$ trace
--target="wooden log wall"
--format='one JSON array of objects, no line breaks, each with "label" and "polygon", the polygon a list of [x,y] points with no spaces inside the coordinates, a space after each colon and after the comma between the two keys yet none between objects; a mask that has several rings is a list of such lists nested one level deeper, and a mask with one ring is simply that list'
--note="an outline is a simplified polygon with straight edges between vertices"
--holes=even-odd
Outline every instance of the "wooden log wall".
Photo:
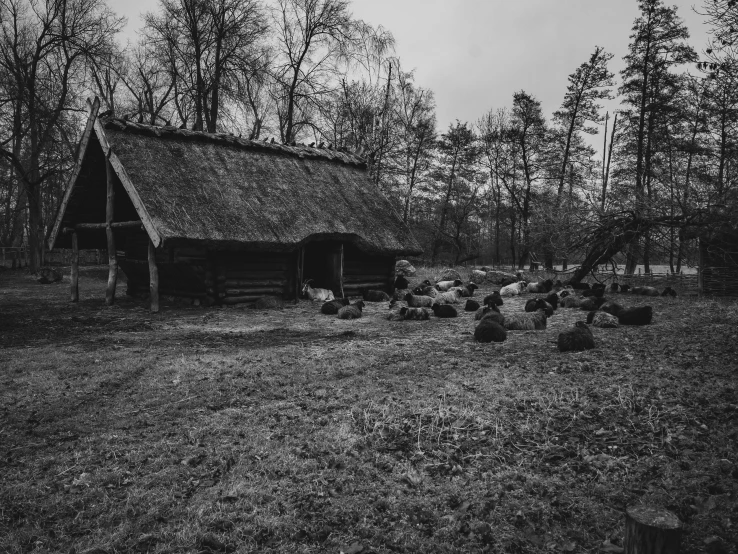
[{"label": "wooden log wall", "polygon": [[382,290],[391,294],[394,280],[395,256],[374,256],[365,254],[352,245],[346,245],[344,249],[343,272],[343,287],[345,296],[361,296],[362,290],[371,289]]},{"label": "wooden log wall", "polygon": [[735,245],[729,237],[722,237],[713,243],[700,243],[700,288],[702,294],[714,296],[738,297],[738,253]]},{"label": "wooden log wall", "polygon": [[218,253],[216,263],[217,267],[215,280],[220,302],[227,305],[251,302],[264,296],[277,296],[285,298],[295,297],[297,253],[282,253],[235,251],[224,251]]}]

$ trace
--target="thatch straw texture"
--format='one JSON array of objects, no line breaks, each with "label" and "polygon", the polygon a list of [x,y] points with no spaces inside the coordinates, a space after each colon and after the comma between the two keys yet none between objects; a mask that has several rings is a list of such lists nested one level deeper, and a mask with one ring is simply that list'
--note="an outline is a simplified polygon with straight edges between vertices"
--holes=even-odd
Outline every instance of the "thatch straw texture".
[{"label": "thatch straw texture", "polygon": [[417,255],[422,250],[389,201],[369,179],[362,159],[351,154],[316,148],[287,146],[246,140],[227,135],[215,135],[163,127],[155,127],[108,119],[104,124],[105,134],[112,149],[119,159],[164,242],[199,241],[225,246],[244,246],[268,250],[291,250],[312,238],[326,238],[355,242],[362,250],[389,255]]}]

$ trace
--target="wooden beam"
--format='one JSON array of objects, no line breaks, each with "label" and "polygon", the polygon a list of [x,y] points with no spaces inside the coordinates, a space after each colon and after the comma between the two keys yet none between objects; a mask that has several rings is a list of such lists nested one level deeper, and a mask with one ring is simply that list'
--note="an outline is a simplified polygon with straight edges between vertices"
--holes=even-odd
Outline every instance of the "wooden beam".
[{"label": "wooden beam", "polygon": [[159,279],[158,268],[156,262],[156,248],[153,241],[149,240],[148,247],[148,260],[149,270],[150,292],[150,311],[153,313],[159,313]]},{"label": "wooden beam", "polygon": [[63,233],[72,233],[76,231],[87,230],[102,230],[110,227],[114,229],[123,228],[143,228],[143,223],[140,221],[127,221],[125,222],[99,223],[81,223],[68,227],[64,227],[62,230]]},{"label": "wooden beam", "polygon": [[111,165],[106,158],[106,176],[107,190],[106,213],[106,230],[109,271],[107,288],[106,293],[106,304],[110,306],[114,304],[117,281],[117,260],[114,233],[111,225],[114,214],[114,174]]},{"label": "wooden beam", "polygon": [[59,208],[49,239],[49,249],[53,249],[62,221],[76,181],[81,170],[81,167],[99,110],[100,104],[99,100],[96,96],[93,102],[88,101],[88,106],[90,111],[87,123],[78,147],[78,154],[75,166],[70,176],[64,196]]},{"label": "wooden beam", "polygon": [[78,285],[79,275],[79,259],[78,236],[76,232],[74,232],[71,239],[72,243],[71,275],[71,291],[70,289],[71,302],[78,302],[79,298],[79,289]]}]

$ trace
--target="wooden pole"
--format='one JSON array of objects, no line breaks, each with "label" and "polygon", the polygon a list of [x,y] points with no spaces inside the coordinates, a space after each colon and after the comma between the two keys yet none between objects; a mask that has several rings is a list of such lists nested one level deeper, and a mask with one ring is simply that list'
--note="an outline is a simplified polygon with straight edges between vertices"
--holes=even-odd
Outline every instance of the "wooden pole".
[{"label": "wooden pole", "polygon": [[79,272],[79,259],[78,236],[75,231],[72,235],[72,245],[71,268],[71,302],[78,302],[79,298],[79,290],[78,286]]},{"label": "wooden pole", "polygon": [[682,524],[676,515],[662,508],[647,506],[632,506],[627,508],[626,515],[624,546],[624,554],[678,554],[680,549]]},{"label": "wooden pole", "polygon": [[114,232],[111,226],[114,215],[114,177],[112,167],[109,160],[106,157],[106,171],[107,191],[106,214],[106,230],[109,270],[108,283],[106,293],[106,305],[113,305],[115,300],[115,293],[117,281],[117,262]]},{"label": "wooden pole", "polygon": [[153,313],[159,313],[159,279],[158,268],[156,262],[155,247],[152,241],[149,239],[148,250],[148,260],[150,283],[150,311]]}]

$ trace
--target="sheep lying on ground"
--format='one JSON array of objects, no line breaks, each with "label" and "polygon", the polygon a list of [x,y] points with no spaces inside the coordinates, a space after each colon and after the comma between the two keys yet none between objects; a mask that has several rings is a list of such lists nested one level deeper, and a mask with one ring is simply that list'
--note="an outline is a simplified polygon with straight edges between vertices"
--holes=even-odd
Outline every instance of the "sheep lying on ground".
[{"label": "sheep lying on ground", "polygon": [[407,289],[409,285],[409,281],[402,275],[398,275],[395,280],[394,287],[396,289]]},{"label": "sheep lying on ground", "polygon": [[546,329],[547,317],[543,310],[539,310],[534,313],[520,313],[508,314],[505,316],[504,327],[508,330],[542,330]]},{"label": "sheep lying on ground", "polygon": [[622,325],[646,325],[651,323],[653,315],[653,311],[651,306],[641,306],[639,307],[623,308],[616,314],[619,322]]},{"label": "sheep lying on ground", "polygon": [[610,286],[610,291],[613,292],[618,292],[620,287],[618,283],[612,283]]},{"label": "sheep lying on ground", "polygon": [[450,288],[455,287],[462,286],[463,282],[457,278],[456,280],[440,281],[435,285],[438,290],[444,292],[449,290]]},{"label": "sheep lying on ground", "polygon": [[410,293],[407,293],[404,298],[409,307],[419,308],[426,307],[430,308],[434,304],[434,299],[428,296],[417,296]]},{"label": "sheep lying on ground", "polygon": [[575,290],[587,290],[591,288],[589,284],[587,283],[575,282],[571,282],[571,280],[568,284],[568,285]]},{"label": "sheep lying on ground", "polygon": [[585,323],[581,321],[577,321],[574,328],[561,332],[558,336],[557,342],[559,351],[563,352],[572,351],[582,351],[595,348],[594,338],[591,332]]},{"label": "sheep lying on ground", "polygon": [[550,278],[546,280],[535,283],[531,283],[527,285],[527,291],[533,293],[547,293],[551,291],[553,287],[553,282]]},{"label": "sheep lying on ground", "polygon": [[631,286],[627,284],[625,284],[620,286],[620,292],[625,293],[626,293],[630,292]]},{"label": "sheep lying on ground", "polygon": [[561,304],[562,308],[576,308],[580,307],[581,301],[578,297],[574,296],[568,296],[563,298]]},{"label": "sheep lying on ground", "polygon": [[597,310],[601,306],[607,302],[607,299],[601,297],[599,298],[595,297],[586,298],[581,301],[579,306],[582,310],[587,311]]},{"label": "sheep lying on ground", "polygon": [[617,328],[619,325],[617,317],[609,313],[602,311],[589,311],[587,318],[586,323],[591,324],[595,327],[602,328]]},{"label": "sheep lying on ground", "polygon": [[553,314],[553,307],[547,302],[544,299],[538,298],[527,300],[524,308],[525,312],[535,312],[539,310],[544,310],[547,317],[551,317]]},{"label": "sheep lying on ground", "polygon": [[271,296],[266,296],[258,299],[255,302],[251,307],[255,309],[267,309],[284,308],[284,301],[281,297]]},{"label": "sheep lying on ground", "polygon": [[668,286],[667,286],[661,294],[661,296],[667,296],[676,297],[677,293],[672,287]]},{"label": "sheep lying on ground", "polygon": [[418,287],[414,288],[412,292],[414,295],[429,296],[435,298],[438,293],[437,289],[430,285],[419,285]]},{"label": "sheep lying on ground", "polygon": [[468,299],[465,305],[464,310],[468,312],[476,311],[480,308],[480,304],[476,301],[471,299]]},{"label": "sheep lying on ground", "polygon": [[479,321],[483,320],[488,319],[504,327],[505,320],[505,316],[499,312],[491,310],[483,314]]},{"label": "sheep lying on ground", "polygon": [[645,286],[641,286],[632,288],[632,293],[637,295],[652,296],[659,296],[659,292],[655,287]]},{"label": "sheep lying on ground", "polygon": [[456,290],[440,293],[435,297],[435,303],[442,304],[455,304],[460,302],[462,297],[460,291]]},{"label": "sheep lying on ground", "polygon": [[461,291],[463,297],[472,297],[474,293],[474,291],[479,287],[474,283],[472,282],[467,285],[462,285],[460,288],[460,293]]},{"label": "sheep lying on ground", "polygon": [[488,305],[492,304],[496,306],[500,306],[503,305],[503,300],[501,296],[499,291],[495,291],[483,298],[483,304]]},{"label": "sheep lying on ground", "polygon": [[338,311],[338,319],[356,319],[362,317],[362,310],[365,305],[363,301],[359,301],[352,304],[345,306],[341,307]]},{"label": "sheep lying on ground", "polygon": [[513,296],[520,295],[524,291],[526,287],[526,283],[523,281],[521,281],[516,283],[508,285],[504,287],[500,290],[500,295],[504,297],[505,296]]},{"label": "sheep lying on ground", "polygon": [[479,320],[486,314],[493,312],[500,313],[497,307],[493,305],[488,305],[479,308],[475,314],[475,320]]},{"label": "sheep lying on ground", "polygon": [[371,302],[381,302],[390,300],[390,296],[386,292],[379,290],[370,289],[362,291],[362,296],[364,301]]},{"label": "sheep lying on ground", "polygon": [[339,309],[350,304],[348,298],[342,298],[326,302],[321,306],[321,313],[328,315],[334,315],[338,313]]},{"label": "sheep lying on ground", "polygon": [[593,288],[583,291],[582,297],[590,297],[603,298],[605,290],[604,285],[601,287]]},{"label": "sheep lying on ground", "polygon": [[502,342],[506,340],[507,336],[507,330],[503,327],[490,319],[482,319],[475,329],[474,333],[475,341],[485,343],[494,342]]},{"label": "sheep lying on ground", "polygon": [[556,293],[550,293],[544,300],[552,306],[553,310],[557,310],[560,298],[559,297]]},{"label": "sheep lying on ground", "polygon": [[403,319],[408,320],[428,320],[430,317],[430,311],[423,308],[413,308],[403,307],[399,312]]},{"label": "sheep lying on ground", "polygon": [[431,308],[436,317],[443,318],[453,318],[458,316],[457,312],[455,308],[451,305],[441,304],[435,303]]},{"label": "sheep lying on ground", "polygon": [[611,301],[607,301],[599,309],[604,312],[608,313],[616,317],[619,311],[623,309],[623,306]]}]

